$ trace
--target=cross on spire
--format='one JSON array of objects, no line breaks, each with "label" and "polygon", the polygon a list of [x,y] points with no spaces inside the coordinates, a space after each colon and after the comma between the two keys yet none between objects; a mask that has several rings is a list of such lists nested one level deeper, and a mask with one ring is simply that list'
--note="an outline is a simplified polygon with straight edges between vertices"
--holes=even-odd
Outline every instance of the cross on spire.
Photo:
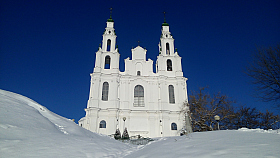
[{"label": "cross on spire", "polygon": [[138,46],[140,46],[140,40],[138,40]]},{"label": "cross on spire", "polygon": [[112,12],[113,8],[111,6],[110,11],[110,18],[106,21],[109,22],[114,22],[112,18]]},{"label": "cross on spire", "polygon": [[163,22],[162,26],[170,26],[168,25],[170,24],[166,23],[166,19],[165,16],[166,12],[165,11],[163,12],[164,16],[164,24]]},{"label": "cross on spire", "polygon": [[164,23],[166,23],[165,14],[167,13],[165,11],[163,12],[164,16]]},{"label": "cross on spire", "polygon": [[112,18],[112,12],[113,8],[111,6],[110,11],[110,18]]}]

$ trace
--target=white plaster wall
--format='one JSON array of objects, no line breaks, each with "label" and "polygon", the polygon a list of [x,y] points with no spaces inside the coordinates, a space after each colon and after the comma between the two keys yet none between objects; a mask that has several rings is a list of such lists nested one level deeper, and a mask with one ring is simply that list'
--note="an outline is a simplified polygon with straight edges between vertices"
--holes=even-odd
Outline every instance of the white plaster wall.
[{"label": "white plaster wall", "polygon": [[[79,121],[84,125],[83,127],[96,132],[109,135],[114,133],[117,127],[122,132],[126,126],[130,135],[131,136],[139,134],[146,137],[155,137],[179,135],[179,131],[183,126],[182,120],[178,114],[183,103],[186,99],[186,90],[185,83],[186,79],[184,77],[178,78],[174,78],[154,76],[147,77],[141,76],[137,76],[134,73],[134,76],[128,75],[121,75],[113,77],[109,75],[101,75],[100,80],[94,79],[94,84],[90,85],[92,89],[91,96],[89,100],[90,107],[100,108],[100,110],[88,109],[88,115],[86,115],[86,119]],[[133,106],[134,98],[134,87],[141,84],[144,88],[144,97],[145,107],[137,107]],[[108,101],[101,101],[102,85],[105,81],[109,83],[109,96]],[[175,104],[170,104],[169,100],[168,85],[174,85]],[[100,129],[99,124],[101,120],[106,120],[106,129]],[[171,130],[171,123],[174,122],[177,124],[177,131]],[[91,121],[87,128],[87,126],[85,122],[87,119]],[[113,112],[109,112],[108,109],[117,109]],[[126,117],[125,127],[124,124],[123,117]],[[93,90],[95,88],[100,88],[97,90]]]},{"label": "white plaster wall", "polygon": [[132,60],[142,60],[146,61],[146,54],[147,50],[142,48],[143,47],[137,46],[136,48],[132,49],[131,48],[132,54]]},{"label": "white plaster wall", "polygon": [[[146,60],[146,54],[147,50],[139,46],[132,50],[132,59],[129,58],[125,59],[125,72],[119,72],[119,59],[120,55],[115,48],[115,43],[116,35],[104,34],[102,47],[96,53],[96,58],[94,71],[91,75],[90,91],[88,103],[86,110],[86,116],[79,121],[79,125],[94,132],[108,135],[113,134],[118,127],[122,134],[125,127],[126,127],[130,136],[140,135],[146,137],[154,137],[171,136],[180,135],[179,130],[184,127],[184,118],[180,113],[181,107],[187,99],[187,95],[186,80],[183,76],[181,64],[181,57],[176,53],[174,53],[174,39],[170,35],[169,26],[163,26],[163,33],[168,35],[168,38],[161,38],[160,46],[164,52],[167,41],[170,45],[171,54],[167,55],[163,53],[157,57],[157,73],[153,73],[153,61],[150,59]],[[138,85],[144,86],[144,101],[145,105],[142,107],[134,107],[134,88]],[[109,82],[109,88],[108,101],[102,101],[102,87],[104,82]],[[174,86],[175,104],[169,104],[169,92],[168,88],[169,84]],[[111,58],[110,69],[104,69],[105,58],[109,54]],[[105,50],[107,38],[112,40],[110,53]],[[167,71],[167,59],[172,59],[172,71]],[[106,128],[99,128],[99,124],[101,120],[106,120]],[[113,30],[113,22],[108,22],[106,31]],[[177,123],[177,130],[171,130],[171,123]],[[141,76],[137,76],[137,71],[141,72]],[[125,116],[126,120],[122,120]]]}]

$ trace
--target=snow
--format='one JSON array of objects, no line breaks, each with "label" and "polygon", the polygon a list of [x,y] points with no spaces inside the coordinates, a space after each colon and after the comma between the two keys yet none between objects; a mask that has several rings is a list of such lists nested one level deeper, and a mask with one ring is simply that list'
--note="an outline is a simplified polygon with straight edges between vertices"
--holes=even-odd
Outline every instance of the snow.
[{"label": "snow", "polygon": [[70,157],[119,157],[125,153],[126,149],[130,149],[129,145],[116,141],[106,136],[102,136],[84,129],[80,127],[70,120],[57,115],[53,113],[46,108],[28,98],[12,93],[5,91],[0,91],[0,152],[1,157]]},{"label": "snow", "polygon": [[[255,132],[251,132],[235,131],[232,130],[228,131],[224,131],[219,131],[194,133],[188,136],[180,137],[175,137],[163,138],[156,142],[148,144],[146,147],[141,150],[133,152],[133,153],[127,157],[150,157],[148,156],[157,157],[195,157],[204,158],[221,157],[225,158],[230,157],[280,157],[280,135],[274,134],[267,134]],[[154,156],[159,154],[159,152],[161,156]]]},{"label": "snow", "polygon": [[130,158],[141,157],[197,157],[202,158],[221,157],[225,158],[238,157],[262,157],[273,158],[280,157],[280,131],[274,130],[251,129],[243,128],[236,130],[226,130],[207,132],[194,133],[184,136],[158,138],[146,145],[138,145],[126,144],[104,135],[94,133],[82,128],[70,120],[60,116],[50,111],[45,107],[26,97],[13,93],[2,90],[0,90],[0,158],[21,157],[58,157],[62,158],[81,157],[89,158],[94,157],[126,157]]}]

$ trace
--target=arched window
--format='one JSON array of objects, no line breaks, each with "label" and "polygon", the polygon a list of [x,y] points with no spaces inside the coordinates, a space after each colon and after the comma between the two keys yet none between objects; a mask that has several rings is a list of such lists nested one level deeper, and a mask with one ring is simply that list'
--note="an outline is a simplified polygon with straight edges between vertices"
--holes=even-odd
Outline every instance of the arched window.
[{"label": "arched window", "polygon": [[172,123],[171,126],[171,130],[177,130],[177,124],[176,123]]},{"label": "arched window", "polygon": [[101,122],[100,120],[99,128],[106,128],[106,121],[102,120]]},{"label": "arched window", "polygon": [[170,50],[169,43],[166,43],[166,54],[169,55],[170,55]]},{"label": "arched window", "polygon": [[110,69],[110,61],[111,59],[109,55],[108,54],[105,58],[105,63],[104,68],[106,69]]},{"label": "arched window", "polygon": [[137,76],[140,76],[141,74],[141,72],[139,71],[137,71]]},{"label": "arched window", "polygon": [[169,103],[174,104],[175,102],[174,88],[174,86],[173,85],[169,85],[168,87],[169,93]]},{"label": "arched window", "polygon": [[109,86],[108,82],[104,82],[103,84],[102,91],[102,100],[104,101],[108,101],[108,98]]},{"label": "arched window", "polygon": [[107,41],[107,51],[110,51],[111,45],[111,40],[109,38]]},{"label": "arched window", "polygon": [[144,90],[143,86],[139,85],[137,85],[136,87],[135,85],[134,92],[134,106],[142,106],[143,108],[144,104]]},{"label": "arched window", "polygon": [[172,71],[172,62],[169,58],[167,61],[167,71]]}]

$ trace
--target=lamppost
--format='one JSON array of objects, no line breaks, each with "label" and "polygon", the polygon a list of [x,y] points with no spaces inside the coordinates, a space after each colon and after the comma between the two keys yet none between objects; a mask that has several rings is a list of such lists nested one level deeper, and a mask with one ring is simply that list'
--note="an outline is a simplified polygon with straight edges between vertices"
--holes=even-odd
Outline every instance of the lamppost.
[{"label": "lamppost", "polygon": [[124,124],[124,128],[125,130],[125,125],[126,117],[123,117]]},{"label": "lamppost", "polygon": [[217,122],[218,128],[218,130],[220,130],[219,125],[220,116],[219,115],[215,115],[214,118]]}]

